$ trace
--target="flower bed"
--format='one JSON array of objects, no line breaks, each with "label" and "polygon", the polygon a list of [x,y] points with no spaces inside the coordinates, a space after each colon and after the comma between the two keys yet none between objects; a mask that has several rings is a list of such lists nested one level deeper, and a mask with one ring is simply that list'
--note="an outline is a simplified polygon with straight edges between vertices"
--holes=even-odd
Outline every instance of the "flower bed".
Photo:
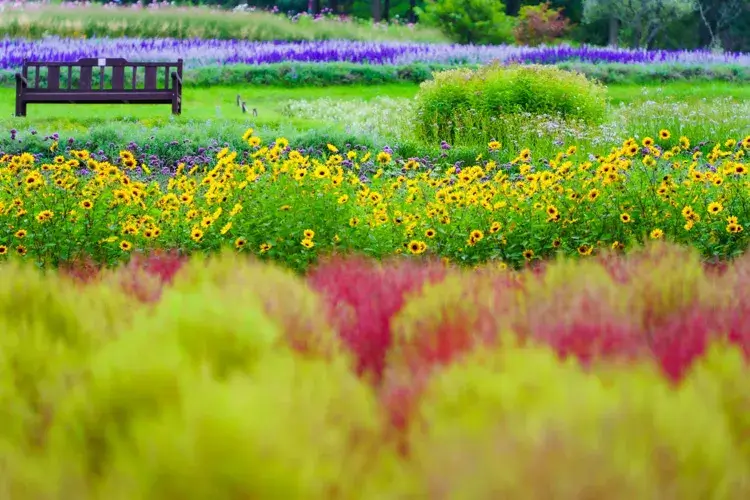
[{"label": "flower bed", "polygon": [[[639,246],[643,241],[664,239],[697,248],[706,258],[732,258],[747,250],[748,238],[744,229],[750,222],[747,178],[750,137],[693,145],[687,137],[674,137],[664,129],[656,137],[614,145],[609,155],[596,157],[572,146],[550,158],[536,158],[532,150],[504,151],[501,144],[493,141],[473,165],[460,166],[428,163],[418,158],[394,158],[392,150],[372,151],[356,147],[342,152],[331,144],[325,152],[293,149],[283,137],[268,144],[248,129],[241,151],[220,150],[216,156],[177,166],[176,172],[153,172],[127,149],[114,158],[76,149],[42,162],[29,153],[0,157],[0,209],[8,222],[0,229],[0,255],[17,255],[51,266],[87,255],[100,263],[114,264],[137,251],[178,249],[185,253],[217,251],[226,247],[261,255],[302,271],[322,254],[357,252],[380,258],[395,254],[438,256],[463,265],[474,265],[490,260],[514,267],[561,253],[586,257],[606,249],[621,250]],[[512,155],[512,161],[499,161],[501,153]]]},{"label": "flower bed", "polygon": [[[648,51],[581,46],[524,47],[520,46],[480,46],[395,42],[371,42],[335,40],[292,42],[202,39],[80,38],[47,37],[37,40],[18,38],[0,39],[0,86],[14,84],[13,75],[25,59],[52,61],[71,61],[91,57],[122,57],[134,61],[151,61],[184,59],[186,65],[185,84],[199,86],[245,84],[291,86],[349,84],[371,84],[397,82],[420,82],[431,78],[431,72],[462,66],[474,67],[493,62],[505,64],[553,64],[578,71],[607,83],[632,82],[636,83],[684,80],[750,81],[749,55],[733,53],[717,54],[706,51]],[[75,82],[79,75],[73,73],[72,77]]]},{"label": "flower bed", "polygon": [[492,62],[534,64],[556,64],[565,62],[603,64],[630,64],[643,65],[676,64],[700,66],[715,65],[730,65],[745,66],[750,64],[750,55],[734,53],[715,54],[709,51],[655,51],[580,46],[553,46],[531,47],[505,45],[489,46],[395,42],[368,42],[344,40],[334,40],[299,42],[227,40],[114,38],[90,39],[50,37],[39,40],[15,39],[0,40],[0,69],[19,68],[24,59],[51,61],[72,61],[86,57],[123,57],[129,60],[175,60],[182,57],[189,68],[215,64],[225,65],[240,64],[270,64],[286,62],[328,63],[341,62],[380,65],[408,65],[417,63],[449,65],[464,64],[484,64]]},{"label": "flower bed", "polygon": [[584,489],[601,498],[664,497],[678,492],[680,498],[744,498],[750,457],[746,443],[750,333],[744,319],[750,311],[747,256],[719,269],[701,266],[697,256],[680,248],[654,245],[645,252],[578,263],[562,262],[516,274],[490,267],[469,271],[434,263],[395,261],[382,264],[357,258],[324,262],[303,279],[232,253],[212,259],[158,255],[94,274],[79,266],[62,273],[43,273],[29,265],[0,264],[0,366],[0,392],[7,425],[0,427],[4,490],[14,497],[74,496],[103,498],[310,497],[348,498],[488,496],[577,498]]}]

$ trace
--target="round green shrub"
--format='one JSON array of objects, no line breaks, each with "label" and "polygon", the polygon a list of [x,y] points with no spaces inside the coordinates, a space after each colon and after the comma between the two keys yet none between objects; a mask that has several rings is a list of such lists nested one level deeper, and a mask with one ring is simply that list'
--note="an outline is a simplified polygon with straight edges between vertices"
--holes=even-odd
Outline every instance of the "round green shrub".
[{"label": "round green shrub", "polygon": [[444,140],[453,143],[468,143],[493,139],[501,140],[515,136],[518,127],[535,116],[546,115],[568,120],[596,123],[603,119],[606,108],[606,88],[579,73],[562,70],[556,67],[539,65],[511,66],[490,65],[476,70],[458,69],[436,73],[433,80],[423,82],[416,97],[416,132],[419,139],[428,142]]}]

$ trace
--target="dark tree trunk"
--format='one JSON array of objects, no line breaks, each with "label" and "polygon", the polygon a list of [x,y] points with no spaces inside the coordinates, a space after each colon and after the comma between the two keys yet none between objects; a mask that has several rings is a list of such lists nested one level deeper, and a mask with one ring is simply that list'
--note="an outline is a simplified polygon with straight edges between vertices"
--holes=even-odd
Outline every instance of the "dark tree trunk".
[{"label": "dark tree trunk", "polygon": [[619,21],[615,16],[610,16],[609,23],[609,34],[608,41],[609,45],[615,47],[618,45],[619,33]]},{"label": "dark tree trunk", "polygon": [[416,23],[417,19],[416,18],[415,7],[416,9],[416,0],[410,0],[409,3],[409,8],[408,19],[410,23]]},{"label": "dark tree trunk", "polygon": [[339,10],[339,5],[338,0],[330,0],[329,5],[330,9],[335,13],[338,14]]},{"label": "dark tree trunk", "polygon": [[375,22],[380,22],[382,17],[381,2],[381,0],[371,0],[371,8],[373,20]]},{"label": "dark tree trunk", "polygon": [[384,0],[383,9],[383,17],[386,22],[390,20],[389,9],[390,11],[390,0]]}]

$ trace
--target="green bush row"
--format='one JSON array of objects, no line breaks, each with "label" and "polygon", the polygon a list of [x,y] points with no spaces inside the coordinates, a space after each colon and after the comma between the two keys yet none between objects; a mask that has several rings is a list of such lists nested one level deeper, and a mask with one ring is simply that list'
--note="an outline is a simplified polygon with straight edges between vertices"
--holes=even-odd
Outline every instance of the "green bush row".
[{"label": "green bush row", "polygon": [[[208,66],[186,70],[184,80],[186,86],[201,87],[246,84],[291,87],[349,85],[375,85],[393,83],[419,83],[431,79],[433,72],[451,69],[457,66],[436,64],[415,64],[395,66],[370,65],[347,63],[280,63],[260,65]],[[693,66],[689,65],[651,65],[562,63],[557,65],[560,69],[573,70],[606,84],[643,84],[679,81],[705,81],[750,82],[750,68],[738,65]],[[13,86],[15,82],[13,70],[0,70],[0,86]],[[476,69],[479,65],[466,65],[461,67]]]},{"label": "green bush row", "polygon": [[605,84],[641,84],[686,81],[750,82],[750,67],[737,64],[696,65],[680,64],[648,64],[644,65],[616,63],[606,64],[597,64],[574,62],[566,62],[556,65],[562,69],[580,72]]},{"label": "green bush row", "polygon": [[[242,85],[262,85],[288,87],[351,85],[375,85],[393,83],[420,83],[431,78],[433,72],[449,69],[454,66],[435,64],[415,64],[399,66],[391,66],[348,63],[289,63],[254,65],[236,65],[226,66],[214,65],[186,70],[183,79],[185,86],[200,87]],[[15,85],[14,70],[0,70],[0,86],[8,86]],[[79,75],[74,71],[71,76],[72,86],[76,87]],[[46,85],[46,74],[43,70],[40,74],[40,85]],[[111,82],[111,75],[105,73],[105,86]],[[163,82],[163,75],[159,74],[159,83]],[[142,85],[143,80],[142,76],[136,85]]]},{"label": "green bush row", "polygon": [[447,40],[437,29],[392,24],[374,25],[369,21],[322,19],[314,20],[308,16],[302,16],[294,21],[287,17],[266,12],[228,12],[203,8],[163,8],[155,9],[103,8],[99,6],[86,6],[84,15],[83,8],[64,8],[52,6],[46,6],[38,9],[4,12],[0,18],[0,36],[37,39],[49,35],[73,38],[125,37],[148,38],[211,39],[265,41],[285,40],[290,41],[347,39],[352,40],[397,40],[427,42],[442,42]]}]

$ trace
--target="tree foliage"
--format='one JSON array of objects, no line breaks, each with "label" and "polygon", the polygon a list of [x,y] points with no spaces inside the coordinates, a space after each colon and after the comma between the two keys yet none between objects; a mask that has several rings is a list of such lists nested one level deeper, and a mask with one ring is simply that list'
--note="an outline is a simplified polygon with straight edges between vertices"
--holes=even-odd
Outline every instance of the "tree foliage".
[{"label": "tree foliage", "polygon": [[428,0],[424,9],[420,14],[421,21],[439,28],[457,42],[467,44],[495,44],[513,42],[514,18],[505,14],[505,6],[502,2],[494,0]]},{"label": "tree foliage", "polygon": [[[561,16],[570,20],[571,28],[563,35],[572,42],[595,44],[621,44],[625,46],[677,49],[713,48],[734,51],[750,52],[750,0],[506,0],[494,2],[490,0],[193,0],[174,0],[178,4],[209,5],[231,8],[243,3],[259,9],[272,9],[293,15],[306,12],[315,15],[328,13],[335,15],[389,22],[420,22],[418,12],[430,10],[440,11],[440,25],[456,39],[470,39],[475,43],[489,43],[489,40],[512,41],[513,24],[524,24],[523,13],[525,8],[545,9],[539,5],[549,4],[547,12],[559,11]],[[157,0],[117,0],[120,4],[143,3],[148,4]],[[441,9],[426,7],[426,3],[441,3]],[[430,22],[435,22],[434,16],[428,16]],[[454,20],[461,26],[452,27]],[[99,2],[108,2],[111,0],[93,0]],[[506,16],[492,17],[499,13]],[[499,32],[493,37],[492,30]],[[472,26],[477,21],[480,26]]]},{"label": "tree foliage", "polygon": [[649,47],[670,22],[687,16],[695,12],[698,8],[697,0],[584,0],[584,21],[589,22],[604,18],[616,18],[626,30],[626,34],[631,46],[644,47]]},{"label": "tree foliage", "polygon": [[698,10],[702,22],[709,34],[711,41],[710,46],[715,49],[722,49],[722,37],[732,26],[734,22],[742,15],[743,11],[750,11],[750,0],[698,0],[697,5]]},{"label": "tree foliage", "polygon": [[557,41],[569,31],[570,27],[570,20],[563,15],[562,8],[551,8],[550,3],[546,2],[535,6],[525,6],[521,8],[518,18],[518,23],[514,31],[514,35],[517,43],[525,45],[534,46],[544,44],[551,44]]}]

